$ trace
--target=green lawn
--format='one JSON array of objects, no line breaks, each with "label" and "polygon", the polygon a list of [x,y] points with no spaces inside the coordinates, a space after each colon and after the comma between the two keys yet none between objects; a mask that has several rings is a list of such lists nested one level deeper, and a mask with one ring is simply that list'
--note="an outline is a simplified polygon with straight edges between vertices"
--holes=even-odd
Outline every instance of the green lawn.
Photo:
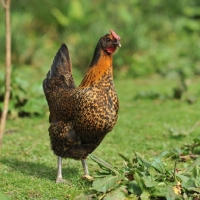
[{"label": "green lawn", "polygon": [[[117,155],[121,153],[127,157],[132,158],[136,151],[148,158],[167,150],[171,150],[177,147],[180,147],[187,143],[191,143],[200,133],[200,126],[198,126],[200,121],[200,103],[198,99],[200,94],[200,77],[189,79],[188,91],[181,100],[166,99],[162,100],[162,94],[171,96],[174,88],[177,84],[176,79],[166,79],[156,76],[150,76],[145,78],[136,79],[118,80],[114,82],[116,86],[120,102],[120,110],[117,124],[112,132],[108,134],[99,147],[92,153],[95,155],[107,161],[115,166],[122,166],[123,162],[122,158]],[[63,176],[71,182],[72,186],[63,184],[55,185],[56,171],[56,158],[50,149],[48,133],[48,116],[41,118],[19,118],[7,121],[6,133],[4,137],[3,146],[0,159],[0,191],[13,199],[72,199],[84,190],[89,188],[91,184],[81,179],[83,172],[81,162],[68,159],[64,160],[63,165]],[[160,99],[150,99],[147,95],[135,100],[135,96],[143,91],[143,95],[151,92],[160,94]],[[98,168],[98,165],[88,158],[88,165],[92,176]],[[184,100],[194,96],[198,100],[194,104],[189,104]]]}]

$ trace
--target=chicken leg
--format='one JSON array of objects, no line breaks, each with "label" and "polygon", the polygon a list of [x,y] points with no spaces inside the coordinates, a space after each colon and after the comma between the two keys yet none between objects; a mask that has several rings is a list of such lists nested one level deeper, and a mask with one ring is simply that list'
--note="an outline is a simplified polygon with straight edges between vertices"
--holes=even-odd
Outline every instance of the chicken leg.
[{"label": "chicken leg", "polygon": [[82,164],[84,171],[84,176],[83,174],[82,178],[89,181],[93,181],[94,180],[92,176],[89,175],[88,167],[86,161],[86,159],[81,159]]},{"label": "chicken leg", "polygon": [[57,159],[57,171],[58,169],[57,174],[56,182],[57,184],[60,183],[66,183],[71,184],[69,182],[64,179],[63,180],[62,173],[62,158],[58,156]]},{"label": "chicken leg", "polygon": [[[71,185],[67,180],[63,179],[62,174],[62,158],[58,156],[57,159],[57,171],[58,169],[57,174],[56,182],[57,184],[60,183],[66,183],[70,185]],[[92,181],[94,180],[92,176],[89,175],[88,167],[86,161],[86,159],[81,159],[82,164],[84,171],[84,176],[83,174],[82,178],[88,181]]]}]

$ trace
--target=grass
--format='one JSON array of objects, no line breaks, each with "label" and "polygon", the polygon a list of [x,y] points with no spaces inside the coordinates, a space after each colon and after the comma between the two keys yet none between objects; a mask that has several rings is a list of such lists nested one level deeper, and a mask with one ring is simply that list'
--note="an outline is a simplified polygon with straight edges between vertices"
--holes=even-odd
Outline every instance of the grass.
[{"label": "grass", "polygon": [[[107,161],[115,166],[122,166],[123,160],[117,154],[121,153],[127,157],[132,158],[135,151],[139,152],[147,158],[166,150],[170,150],[192,142],[194,138],[198,136],[200,132],[200,126],[196,126],[193,131],[193,126],[200,121],[200,105],[198,100],[193,104],[189,104],[183,100],[179,101],[170,99],[163,100],[146,98],[134,100],[135,96],[142,91],[146,92],[150,91],[162,94],[172,95],[172,88],[178,84],[175,79],[164,79],[157,76],[150,76],[142,79],[117,80],[115,83],[117,89],[120,102],[120,111],[117,125],[111,133],[109,133],[99,147],[95,150],[93,154]],[[72,187],[64,184],[58,185],[55,184],[56,172],[56,158],[50,149],[48,133],[48,116],[41,118],[17,118],[13,120],[8,120],[0,160],[0,191],[12,199],[72,199],[84,190],[89,188],[91,184],[81,179],[83,172],[81,162],[68,159],[63,161],[63,176],[71,182]],[[183,99],[194,96],[198,99],[200,90],[198,86],[200,82],[198,77],[190,80],[188,92],[184,95]],[[88,163],[91,174],[98,170],[98,165],[92,161],[88,159]]]}]

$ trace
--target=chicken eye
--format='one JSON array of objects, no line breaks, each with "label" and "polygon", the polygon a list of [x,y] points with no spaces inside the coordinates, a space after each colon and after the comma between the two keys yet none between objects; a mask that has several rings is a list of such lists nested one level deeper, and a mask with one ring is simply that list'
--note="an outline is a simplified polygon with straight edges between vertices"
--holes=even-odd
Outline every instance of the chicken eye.
[{"label": "chicken eye", "polygon": [[106,42],[108,42],[112,40],[110,38],[106,38]]}]

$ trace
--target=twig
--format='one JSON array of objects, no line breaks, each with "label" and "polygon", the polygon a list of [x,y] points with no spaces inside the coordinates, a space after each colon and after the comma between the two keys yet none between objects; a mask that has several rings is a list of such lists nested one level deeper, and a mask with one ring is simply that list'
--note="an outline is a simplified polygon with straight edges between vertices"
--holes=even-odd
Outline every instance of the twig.
[{"label": "twig", "polygon": [[4,0],[1,0],[1,3],[4,9],[8,8],[7,7],[7,6]]},{"label": "twig", "polygon": [[177,163],[177,159],[174,164],[173,177],[173,181],[175,181],[176,169]]},{"label": "twig", "polygon": [[8,109],[10,96],[11,88],[11,79],[10,81],[11,73],[11,40],[10,21],[10,6],[11,0],[6,0],[6,2],[3,0],[1,0],[1,2],[5,10],[5,17],[6,35],[6,68],[5,87],[4,104],[1,117],[0,132],[0,151],[1,149],[3,137],[6,121]]}]

